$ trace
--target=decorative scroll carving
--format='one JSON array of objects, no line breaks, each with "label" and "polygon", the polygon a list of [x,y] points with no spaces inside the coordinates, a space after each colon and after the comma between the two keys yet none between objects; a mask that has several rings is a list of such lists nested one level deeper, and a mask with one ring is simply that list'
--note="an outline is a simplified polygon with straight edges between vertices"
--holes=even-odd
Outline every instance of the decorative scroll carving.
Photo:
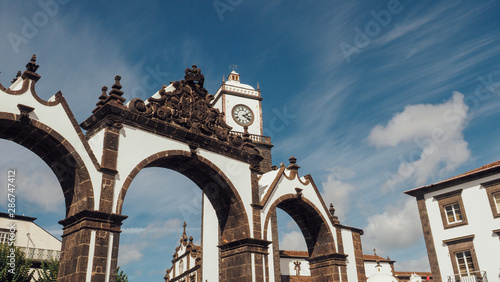
[{"label": "decorative scroll carving", "polygon": [[245,143],[242,137],[229,134],[232,128],[226,124],[224,120],[224,114],[210,104],[214,97],[203,87],[204,77],[200,70],[194,64],[192,69],[187,68],[185,72],[185,80],[173,82],[172,86],[176,89],[166,92],[166,86],[163,86],[159,92],[160,98],[155,98],[151,97],[145,102],[138,98],[131,100],[129,107],[131,112],[154,119],[172,123],[185,128],[197,134],[201,134],[215,138],[219,140],[228,142],[233,146],[238,147],[242,147]]}]

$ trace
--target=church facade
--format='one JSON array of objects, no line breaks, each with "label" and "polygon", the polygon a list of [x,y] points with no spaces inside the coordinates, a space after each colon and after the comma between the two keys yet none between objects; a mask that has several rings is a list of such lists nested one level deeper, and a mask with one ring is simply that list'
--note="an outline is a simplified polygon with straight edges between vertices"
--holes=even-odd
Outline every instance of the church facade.
[{"label": "church facade", "polygon": [[262,99],[259,87],[254,88],[239,81],[239,74],[233,71],[214,96],[204,88],[204,76],[196,65],[185,70],[183,79],[164,86],[145,101],[137,98],[127,102],[118,75],[109,91],[105,86],[96,96],[97,103],[89,118],[79,124],[74,117],[69,106],[60,91],[47,101],[40,99],[34,88],[40,77],[34,55],[23,73],[19,73],[8,88],[0,84],[0,137],[18,143],[38,155],[52,170],[61,184],[66,204],[66,217],[59,222],[64,227],[60,264],[59,281],[115,281],[121,224],[128,217],[121,212],[127,191],[135,176],[145,167],[158,167],[175,170],[191,179],[203,192],[202,252],[198,252],[188,240],[182,240],[179,250],[190,259],[185,262],[191,266],[202,260],[200,267],[185,277],[197,281],[280,281],[280,258],[277,238],[276,209],[282,209],[294,219],[305,237],[311,281],[365,281],[361,240],[362,230],[342,225],[335,216],[333,206],[328,207],[324,202],[311,175],[300,176],[297,158],[291,157],[288,164],[272,165],[270,138],[263,136]]}]

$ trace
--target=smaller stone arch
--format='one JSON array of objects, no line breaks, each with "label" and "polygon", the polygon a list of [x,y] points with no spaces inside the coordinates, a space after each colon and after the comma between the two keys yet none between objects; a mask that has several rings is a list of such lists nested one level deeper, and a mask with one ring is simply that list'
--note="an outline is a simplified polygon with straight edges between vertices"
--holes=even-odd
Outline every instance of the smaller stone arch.
[{"label": "smaller stone arch", "polygon": [[125,180],[123,185],[120,190],[116,210],[118,214],[121,214],[125,197],[129,187],[135,177],[143,168],[152,167],[160,167],[174,170],[184,175],[193,181],[205,194],[210,201],[216,212],[218,218],[220,230],[220,238],[221,243],[245,239],[249,237],[250,233],[248,218],[240,197],[236,189],[227,176],[215,165],[207,159],[198,155],[194,155],[190,152],[179,150],[169,150],[154,154],[146,158],[138,164],[130,173]]},{"label": "smaller stone arch", "polygon": [[61,185],[65,200],[66,214],[67,218],[83,210],[93,210],[94,204],[93,187],[90,179],[90,175],[82,159],[70,143],[60,134],[48,126],[36,120],[31,119],[27,119],[21,115],[0,112],[0,139],[4,139],[12,141],[28,149],[37,155],[49,166],[56,176]]},{"label": "smaller stone arch", "polygon": [[267,228],[272,214],[279,208],[289,214],[299,227],[305,239],[310,259],[311,258],[326,256],[336,253],[335,241],[332,233],[326,220],[316,206],[309,200],[303,196],[298,197],[297,194],[285,194],[277,199],[271,206],[266,216],[264,224],[264,236],[267,241]]}]

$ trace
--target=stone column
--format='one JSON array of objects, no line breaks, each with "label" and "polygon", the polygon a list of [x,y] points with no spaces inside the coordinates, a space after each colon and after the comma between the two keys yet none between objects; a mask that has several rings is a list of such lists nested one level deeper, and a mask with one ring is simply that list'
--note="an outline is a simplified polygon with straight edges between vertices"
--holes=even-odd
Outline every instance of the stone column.
[{"label": "stone column", "polygon": [[340,267],[346,267],[346,255],[337,253],[337,254],[326,255],[307,259],[309,261],[311,274],[311,281],[316,282],[337,281],[341,281],[339,271]]},{"label": "stone column", "polygon": [[121,225],[126,216],[95,211],[90,211],[86,210],[69,217],[59,222],[63,227],[62,253],[61,254],[58,281],[85,281],[89,278],[93,281],[105,281],[107,275],[111,276],[109,281],[114,281],[115,277],[115,272],[118,254],[118,246],[120,230]]},{"label": "stone column", "polygon": [[268,255],[268,245],[272,242],[268,241],[249,238],[232,242],[219,246],[221,259],[220,268],[220,281],[231,282],[249,282],[253,281],[252,272],[252,266],[254,266],[257,271],[260,267],[261,271],[256,273],[255,281],[264,281],[263,270],[263,257]]}]

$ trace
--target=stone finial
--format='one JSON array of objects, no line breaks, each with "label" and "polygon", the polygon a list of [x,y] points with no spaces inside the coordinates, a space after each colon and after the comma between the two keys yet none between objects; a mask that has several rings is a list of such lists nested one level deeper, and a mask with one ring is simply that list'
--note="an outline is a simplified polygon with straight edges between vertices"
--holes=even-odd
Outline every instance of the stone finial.
[{"label": "stone finial", "polygon": [[111,99],[116,101],[120,104],[124,104],[123,103],[126,99],[121,96],[125,93],[122,90],[121,92],[122,85],[120,84],[121,76],[117,75],[115,77],[115,82],[112,87],[111,92],[110,90],[109,95]]},{"label": "stone finial", "polygon": [[21,71],[18,71],[15,78],[10,82],[12,83],[16,82],[19,77],[21,77],[22,74]]},{"label": "stone finial", "polygon": [[201,74],[201,69],[197,68],[197,66],[196,65],[192,65],[192,68],[186,68],[185,73],[185,81],[189,81],[191,82],[198,83],[202,88],[204,84],[204,76],[205,75]]},{"label": "stone finial", "polygon": [[99,99],[99,102],[96,104],[97,106],[102,105],[106,102],[104,102],[109,96],[107,94],[108,87],[104,86],[103,86],[101,90],[102,90],[102,92],[98,99]]},{"label": "stone finial", "polygon": [[334,205],[333,207],[333,203],[330,203],[329,210],[330,214],[333,216],[334,216],[335,210]]},{"label": "stone finial", "polygon": [[290,165],[288,167],[289,170],[297,170],[301,167],[295,163],[297,163],[297,159],[293,156],[289,159]]},{"label": "stone finial", "polygon": [[27,63],[26,67],[26,71],[29,71],[35,73],[39,67],[40,66],[36,64],[36,54],[33,54],[31,59],[30,62]]},{"label": "stone finial", "polygon": [[101,90],[102,90],[102,92],[98,99],[100,100],[96,103],[96,107],[97,106],[93,111],[92,109],[92,113],[96,112],[98,110],[105,104],[106,104],[106,101],[109,97],[106,92],[107,92],[108,88],[105,86],[103,86]]},{"label": "stone finial", "polygon": [[26,65],[26,71],[20,76],[24,79],[30,79],[36,82],[42,77],[38,74],[36,72],[39,66],[39,65],[36,64],[36,54],[33,54],[33,55],[30,61]]}]

